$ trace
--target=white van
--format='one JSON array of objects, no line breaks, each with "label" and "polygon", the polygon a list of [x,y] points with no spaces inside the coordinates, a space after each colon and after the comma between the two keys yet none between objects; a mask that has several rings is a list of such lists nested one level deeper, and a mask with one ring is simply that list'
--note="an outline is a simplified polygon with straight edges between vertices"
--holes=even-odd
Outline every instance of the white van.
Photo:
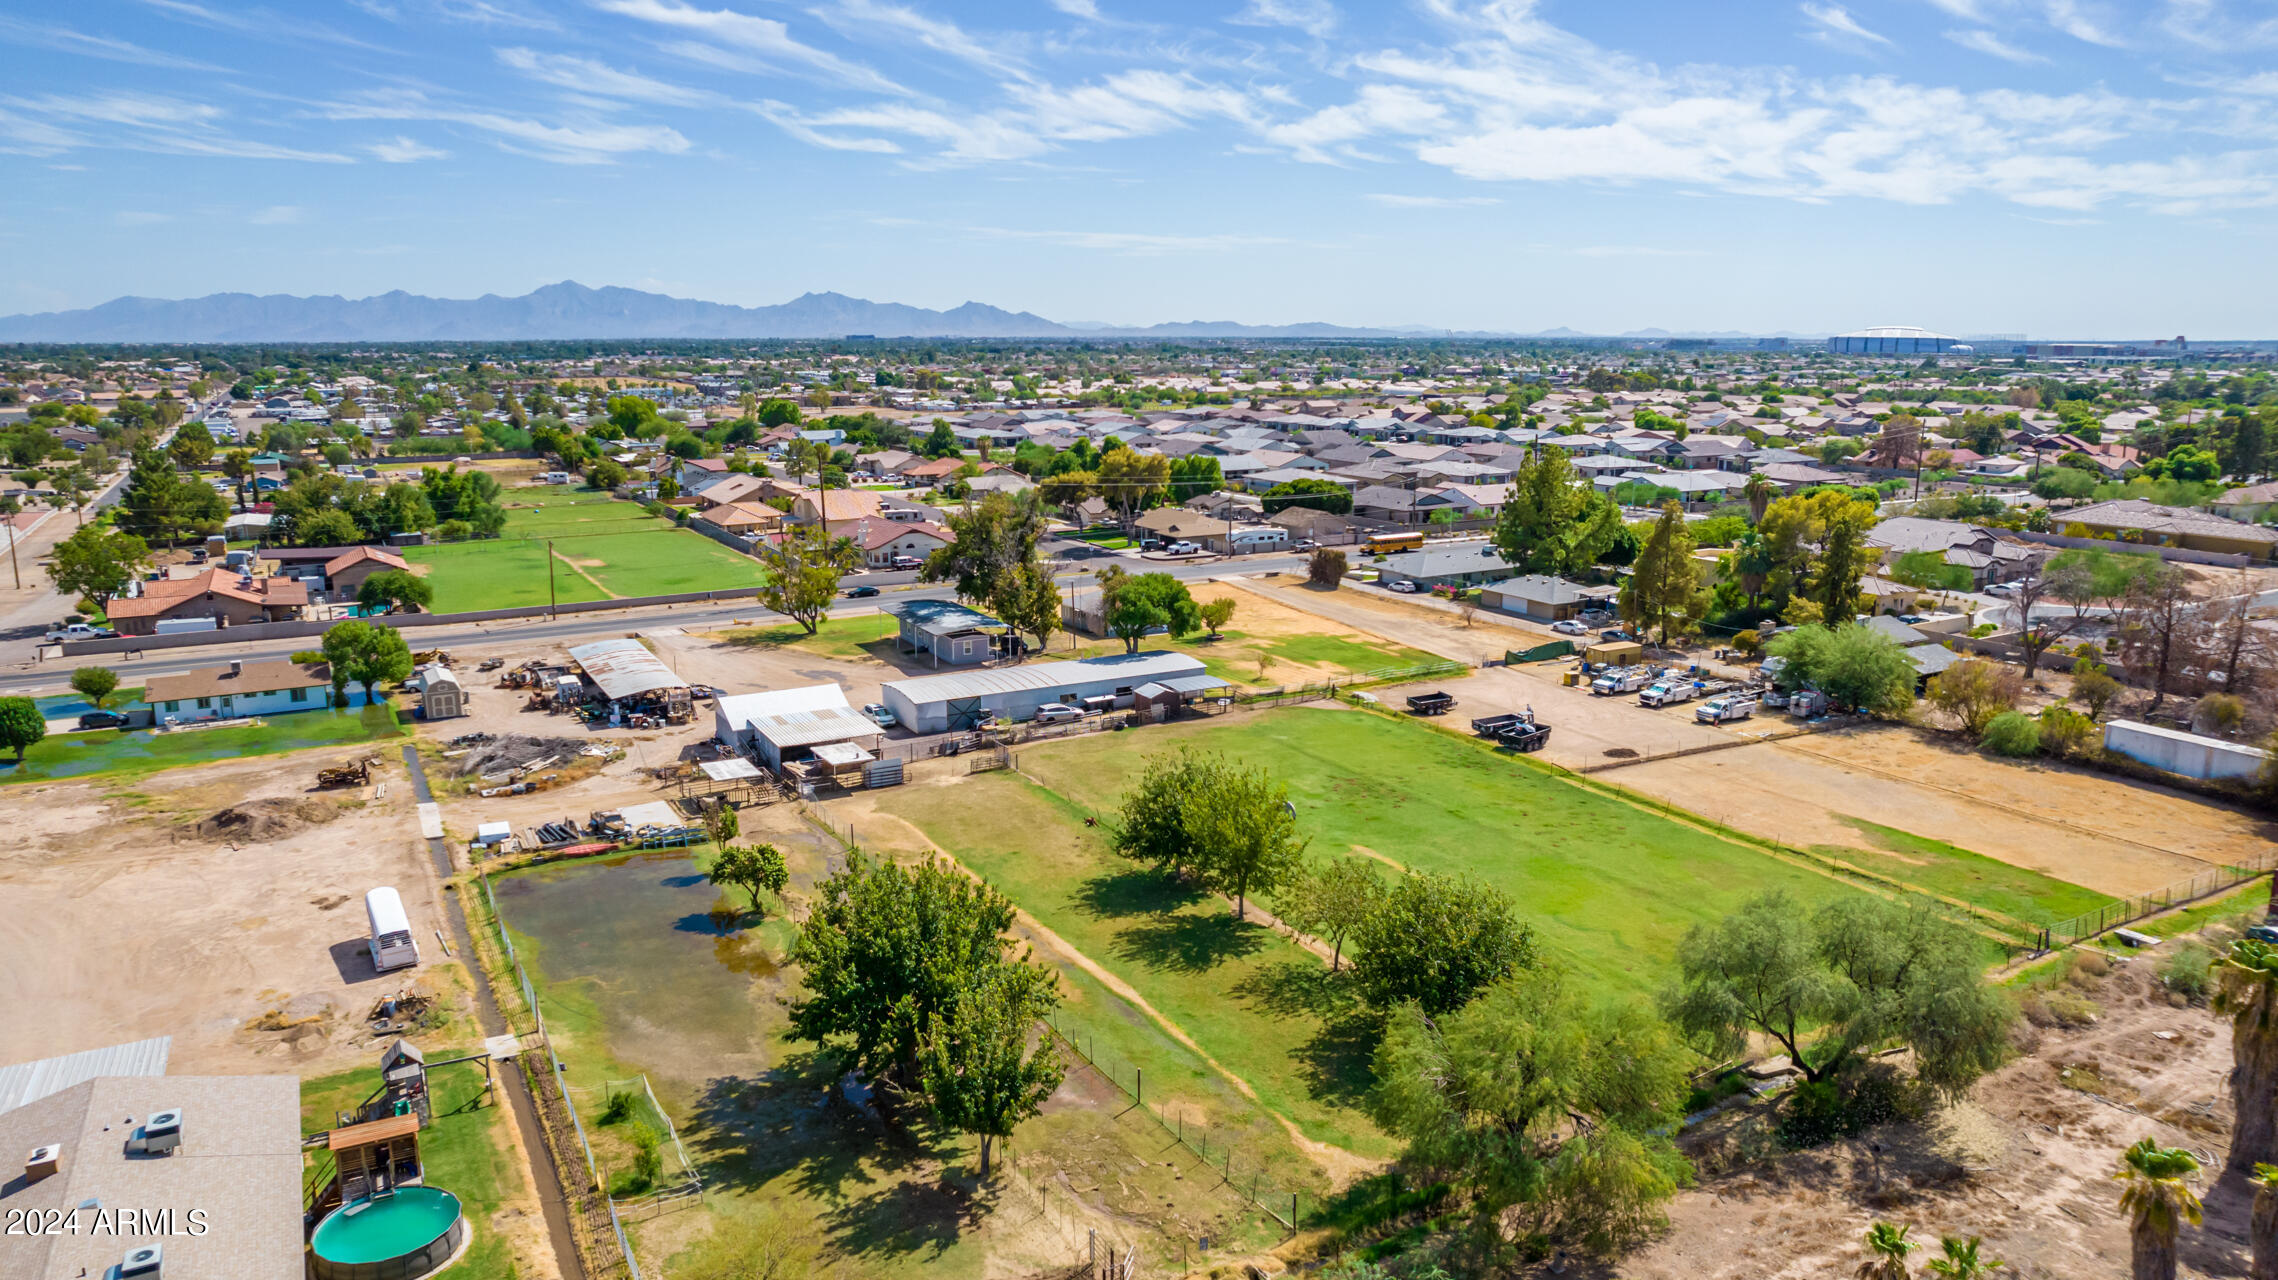
[{"label": "white van", "polygon": [[417,965],[420,959],[415,940],[399,895],[393,887],[382,886],[369,891],[365,897],[370,934],[370,951],[376,972],[384,973],[397,968]]}]

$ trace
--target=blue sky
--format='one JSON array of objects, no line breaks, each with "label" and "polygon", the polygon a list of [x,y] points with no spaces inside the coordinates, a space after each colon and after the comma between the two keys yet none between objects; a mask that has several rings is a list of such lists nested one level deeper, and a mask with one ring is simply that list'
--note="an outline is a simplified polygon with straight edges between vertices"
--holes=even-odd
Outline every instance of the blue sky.
[{"label": "blue sky", "polygon": [[86,306],[125,293],[172,297],[212,292],[511,294],[563,278],[757,305],[820,289],[938,307],[972,299],[1073,321],[1304,320],[1495,329],[1843,329],[1882,322],[2047,336],[2278,336],[2278,4],[2270,0],[1909,0],[1789,3],[1256,0],[1218,6],[1135,0],[362,0],[245,5],[216,0],[8,0],[0,5],[0,312]]}]

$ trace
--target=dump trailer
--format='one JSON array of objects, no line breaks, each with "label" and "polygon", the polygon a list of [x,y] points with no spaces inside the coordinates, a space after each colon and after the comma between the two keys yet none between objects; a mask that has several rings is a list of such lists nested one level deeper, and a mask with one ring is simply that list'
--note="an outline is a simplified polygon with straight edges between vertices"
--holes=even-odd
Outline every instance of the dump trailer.
[{"label": "dump trailer", "polygon": [[1549,725],[1523,719],[1518,723],[1503,730],[1497,735],[1502,745],[1523,753],[1539,751],[1548,741],[1551,730]]},{"label": "dump trailer", "polygon": [[1409,696],[1406,701],[1409,709],[1413,714],[1429,716],[1444,714],[1455,707],[1456,703],[1455,697],[1441,690],[1430,693]]},{"label": "dump trailer", "polygon": [[1507,729],[1528,723],[1528,717],[1520,714],[1509,713],[1473,719],[1470,723],[1475,733],[1482,737],[1497,738]]}]

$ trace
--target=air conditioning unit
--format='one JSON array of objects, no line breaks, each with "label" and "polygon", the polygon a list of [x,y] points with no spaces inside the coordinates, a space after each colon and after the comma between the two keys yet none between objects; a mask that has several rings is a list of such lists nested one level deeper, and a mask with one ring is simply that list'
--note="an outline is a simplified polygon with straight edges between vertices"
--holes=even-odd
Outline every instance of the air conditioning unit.
[{"label": "air conditioning unit", "polygon": [[151,1153],[174,1150],[180,1145],[183,1114],[178,1108],[154,1112],[129,1141],[126,1147],[130,1153]]},{"label": "air conditioning unit", "polygon": [[61,1148],[59,1144],[45,1144],[32,1149],[26,1160],[24,1177],[27,1183],[37,1182],[60,1172]]},{"label": "air conditioning unit", "polygon": [[115,1273],[119,1280],[159,1280],[162,1274],[162,1247],[154,1244],[129,1250],[120,1263]]}]

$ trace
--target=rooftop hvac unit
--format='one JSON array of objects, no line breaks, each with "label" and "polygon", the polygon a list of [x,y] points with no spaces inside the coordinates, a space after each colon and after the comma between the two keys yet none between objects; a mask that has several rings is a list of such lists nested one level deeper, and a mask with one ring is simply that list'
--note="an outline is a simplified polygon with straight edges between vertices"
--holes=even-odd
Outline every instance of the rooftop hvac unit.
[{"label": "rooftop hvac unit", "polygon": [[59,1144],[46,1144],[33,1148],[26,1160],[24,1177],[27,1183],[40,1181],[60,1172],[61,1148]]},{"label": "rooftop hvac unit", "polygon": [[182,1113],[178,1108],[154,1112],[129,1141],[127,1145],[128,1152],[152,1153],[173,1150],[179,1146],[181,1138]]},{"label": "rooftop hvac unit", "polygon": [[162,1247],[156,1244],[139,1247],[128,1251],[117,1268],[116,1274],[120,1280],[158,1280],[162,1273]]}]

